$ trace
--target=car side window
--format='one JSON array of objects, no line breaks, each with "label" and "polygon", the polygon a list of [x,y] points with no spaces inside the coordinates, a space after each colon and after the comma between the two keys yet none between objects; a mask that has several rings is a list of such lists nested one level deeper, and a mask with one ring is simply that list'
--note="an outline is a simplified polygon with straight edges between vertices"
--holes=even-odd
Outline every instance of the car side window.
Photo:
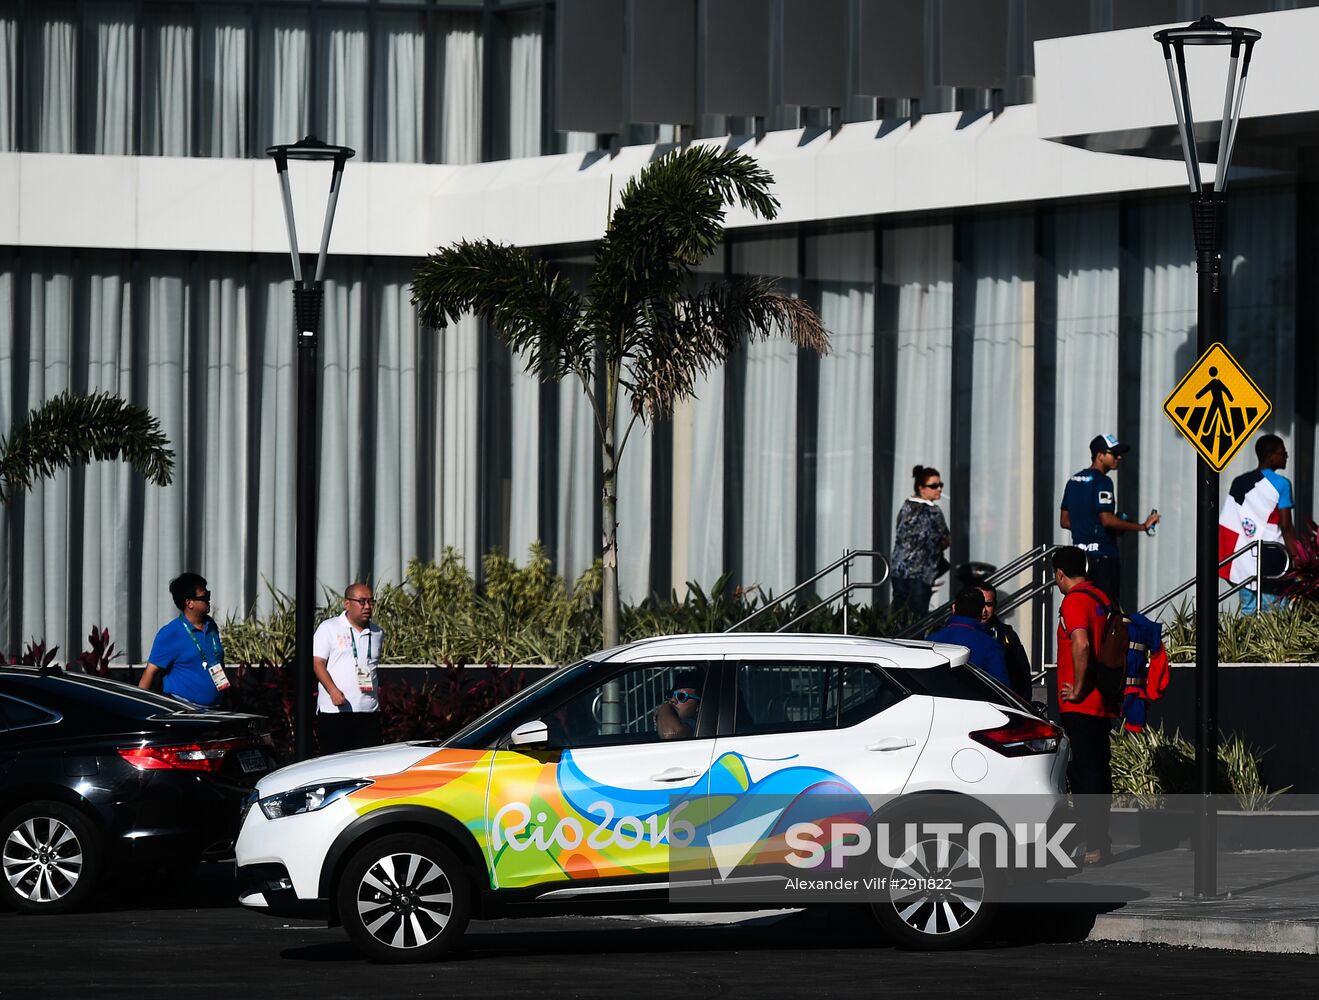
[{"label": "car side window", "polygon": [[876,667],[865,663],[742,662],[738,669],[738,696],[734,727],[735,735],[746,735],[826,730],[856,725],[902,700],[907,694]]},{"label": "car side window", "polygon": [[32,704],[9,697],[0,696],[0,730],[15,730],[50,724],[58,721],[59,717],[55,714]]},{"label": "car side window", "polygon": [[570,696],[556,707],[540,715],[548,729],[548,748],[558,749],[656,742],[662,739],[695,737],[706,711],[703,700],[709,671],[705,663],[670,663],[635,666],[605,678]]}]

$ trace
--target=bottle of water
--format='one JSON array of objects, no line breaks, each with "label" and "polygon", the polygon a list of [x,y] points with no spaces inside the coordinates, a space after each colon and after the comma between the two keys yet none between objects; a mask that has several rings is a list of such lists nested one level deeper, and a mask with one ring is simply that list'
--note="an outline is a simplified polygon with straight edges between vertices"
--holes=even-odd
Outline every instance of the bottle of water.
[{"label": "bottle of water", "polygon": [[[1157,523],[1154,523],[1144,532],[1149,536],[1155,536],[1157,527]],[[1157,507],[1150,512],[1154,515],[1158,513]]]}]

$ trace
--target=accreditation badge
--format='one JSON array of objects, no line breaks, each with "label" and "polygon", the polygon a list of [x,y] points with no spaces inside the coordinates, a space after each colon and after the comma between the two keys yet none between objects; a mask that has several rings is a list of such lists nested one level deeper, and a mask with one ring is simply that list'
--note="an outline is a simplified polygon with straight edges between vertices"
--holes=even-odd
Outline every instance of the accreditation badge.
[{"label": "accreditation badge", "polygon": [[222,692],[228,689],[230,685],[222,665],[218,663],[214,664],[204,664],[212,681],[218,691]]}]

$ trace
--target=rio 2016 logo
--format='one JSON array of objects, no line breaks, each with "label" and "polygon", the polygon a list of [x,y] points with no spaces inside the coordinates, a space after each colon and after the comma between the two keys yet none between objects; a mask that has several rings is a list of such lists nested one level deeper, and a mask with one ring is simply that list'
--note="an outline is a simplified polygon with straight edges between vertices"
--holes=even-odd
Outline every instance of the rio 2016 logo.
[{"label": "rio 2016 logo", "polygon": [[693,823],[679,818],[689,803],[679,802],[661,826],[659,814],[644,818],[629,815],[615,817],[613,805],[605,801],[598,801],[587,807],[592,827],[589,833],[578,818],[570,816],[560,819],[551,828],[548,813],[537,812],[534,827],[531,807],[525,802],[510,802],[496,812],[492,825],[491,840],[493,849],[498,852],[505,846],[518,853],[533,847],[544,852],[554,847],[564,850],[572,850],[584,845],[596,850],[615,848],[627,850],[643,846],[656,847],[667,844],[672,847],[687,847],[694,840],[696,832]]}]

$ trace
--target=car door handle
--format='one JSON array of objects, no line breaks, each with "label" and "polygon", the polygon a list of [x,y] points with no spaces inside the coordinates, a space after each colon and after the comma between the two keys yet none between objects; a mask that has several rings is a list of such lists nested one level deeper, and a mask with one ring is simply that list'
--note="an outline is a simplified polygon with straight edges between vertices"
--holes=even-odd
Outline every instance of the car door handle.
[{"label": "car door handle", "polygon": [[917,745],[917,740],[910,738],[904,738],[890,737],[866,746],[866,750],[884,752],[893,751],[912,747]]},{"label": "car door handle", "polygon": [[702,772],[694,769],[677,767],[670,767],[659,773],[650,776],[650,780],[658,782],[674,782],[698,778]]}]

